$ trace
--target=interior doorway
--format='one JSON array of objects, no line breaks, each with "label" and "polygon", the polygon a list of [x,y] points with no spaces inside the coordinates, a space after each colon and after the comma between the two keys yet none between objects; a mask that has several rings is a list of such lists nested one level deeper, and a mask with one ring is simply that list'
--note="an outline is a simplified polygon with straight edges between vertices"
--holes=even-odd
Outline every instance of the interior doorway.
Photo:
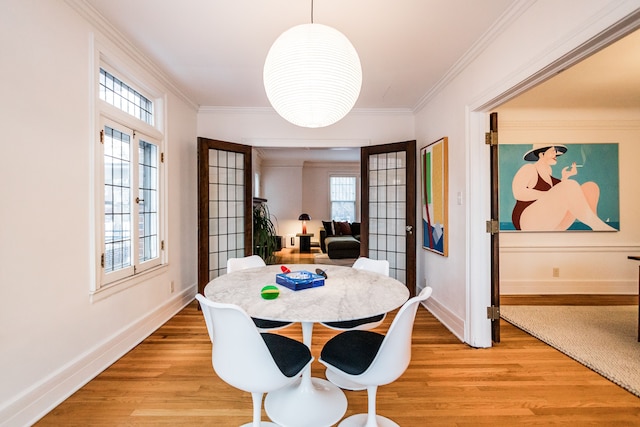
[{"label": "interior doorway", "polygon": [[[511,90],[483,106],[480,110],[503,112],[510,108],[530,109],[579,108],[639,108],[637,90],[640,85],[640,60],[636,60],[636,54],[640,46],[640,12],[637,12],[616,25],[611,27]],[[499,278],[499,249],[493,255],[490,285],[493,298],[490,305],[500,305]],[[493,162],[485,155],[484,166],[481,166],[483,176],[490,176]],[[492,330],[492,341],[497,343],[500,339],[499,330]],[[499,189],[486,185],[484,189],[494,195]],[[486,212],[490,211],[490,203],[478,202],[478,206],[482,205]],[[486,113],[482,113],[484,123],[491,122]],[[589,81],[598,83],[597,87],[588,85]],[[492,245],[487,240],[486,245]],[[476,123],[481,119],[475,118]]]}]

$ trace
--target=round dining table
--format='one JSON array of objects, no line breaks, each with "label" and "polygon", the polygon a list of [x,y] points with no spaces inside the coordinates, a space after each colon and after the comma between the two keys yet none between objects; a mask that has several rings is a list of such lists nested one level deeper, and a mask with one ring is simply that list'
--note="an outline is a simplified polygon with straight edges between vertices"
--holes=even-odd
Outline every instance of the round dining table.
[{"label": "round dining table", "polygon": [[[276,283],[276,275],[282,272],[280,264],[242,270],[217,277],[206,285],[203,295],[214,301],[238,305],[250,316],[263,319],[302,323],[303,342],[311,349],[313,323],[352,320],[389,312],[401,306],[409,297],[409,291],[406,285],[390,277],[368,271],[333,265],[307,264],[288,265],[292,271],[306,271],[314,273],[320,267],[326,274],[324,285],[300,290],[293,290]],[[285,426],[324,427],[333,425],[341,419],[346,412],[347,400],[343,391],[325,379],[312,377],[310,367],[303,372],[300,380],[286,387],[267,394],[265,408],[267,414],[275,423]],[[280,293],[276,299],[264,299],[261,295],[262,288],[267,285],[276,285]]]}]

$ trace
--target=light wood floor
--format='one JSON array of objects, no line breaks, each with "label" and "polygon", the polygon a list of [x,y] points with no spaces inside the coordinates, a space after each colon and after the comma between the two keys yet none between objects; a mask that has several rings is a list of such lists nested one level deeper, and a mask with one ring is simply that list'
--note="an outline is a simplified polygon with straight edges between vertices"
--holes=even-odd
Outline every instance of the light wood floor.
[{"label": "light wood floor", "polygon": [[[489,349],[474,349],[460,342],[425,309],[419,308],[414,328],[412,362],[400,380],[378,389],[378,412],[393,419],[404,427],[420,426],[539,425],[640,425],[640,399],[543,343],[502,321],[502,343]],[[228,385],[215,375],[211,365],[211,347],[202,316],[193,302],[134,349],[44,417],[37,426],[155,426],[159,425],[182,426],[238,426],[251,420],[251,396]],[[349,404],[347,415],[366,411],[366,392],[346,392]],[[322,346],[335,332],[316,325],[314,329],[312,352],[317,360]],[[301,340],[301,327],[294,324],[281,333]],[[322,366],[314,360],[312,371],[314,376],[324,377]],[[384,333],[395,313],[391,313],[380,330]]]},{"label": "light wood floor", "polygon": [[276,259],[276,264],[313,264],[315,259],[313,255],[322,253],[321,249],[316,247],[312,247],[310,253],[300,253],[298,249],[287,248],[283,248],[282,250],[275,253]]}]

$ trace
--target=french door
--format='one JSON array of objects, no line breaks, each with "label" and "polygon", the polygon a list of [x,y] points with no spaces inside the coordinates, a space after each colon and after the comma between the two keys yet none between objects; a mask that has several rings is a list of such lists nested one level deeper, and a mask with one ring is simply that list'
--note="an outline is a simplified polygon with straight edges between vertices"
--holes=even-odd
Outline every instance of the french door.
[{"label": "french door", "polygon": [[202,138],[198,138],[198,292],[203,294],[205,285],[211,280],[226,273],[226,263],[229,258],[242,257],[252,254],[252,166],[251,146]]},{"label": "french door", "polygon": [[415,295],[416,285],[416,141],[410,141],[365,147],[361,149],[362,216],[361,233],[361,255],[376,259],[387,259],[390,264],[390,276],[406,284],[412,297]]}]

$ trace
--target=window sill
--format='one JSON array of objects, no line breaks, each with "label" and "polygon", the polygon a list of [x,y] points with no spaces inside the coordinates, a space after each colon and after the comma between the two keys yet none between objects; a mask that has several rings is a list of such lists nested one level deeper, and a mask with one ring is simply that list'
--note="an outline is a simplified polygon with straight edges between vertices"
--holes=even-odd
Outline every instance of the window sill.
[{"label": "window sill", "polygon": [[90,303],[98,302],[118,293],[147,281],[168,271],[168,264],[163,264],[140,273],[103,286],[100,289],[90,292]]}]

